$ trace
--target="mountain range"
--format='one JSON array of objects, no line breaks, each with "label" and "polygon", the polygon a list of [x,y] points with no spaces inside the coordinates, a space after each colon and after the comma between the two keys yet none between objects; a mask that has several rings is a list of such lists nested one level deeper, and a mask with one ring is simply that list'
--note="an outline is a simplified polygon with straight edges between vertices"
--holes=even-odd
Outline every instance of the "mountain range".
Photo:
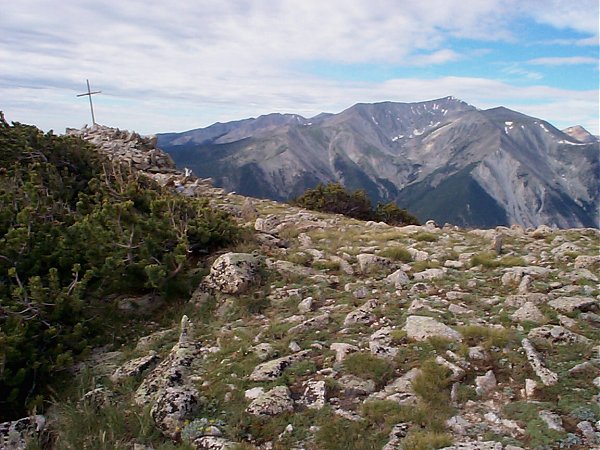
[{"label": "mountain range", "polygon": [[373,202],[395,202],[420,218],[467,227],[488,227],[517,224],[527,227],[543,224],[562,228],[577,227],[599,227],[599,140],[580,126],[571,127],[562,131],[545,121],[502,107],[482,110],[453,97],[415,103],[386,102],[371,104],[359,103],[337,114],[321,114],[309,119],[293,114],[270,114],[178,133],[158,134],[158,146],[171,155],[177,166],[190,168],[197,176],[212,178],[215,185],[244,195],[281,200],[290,199],[321,182],[339,181],[349,189],[364,189]]}]

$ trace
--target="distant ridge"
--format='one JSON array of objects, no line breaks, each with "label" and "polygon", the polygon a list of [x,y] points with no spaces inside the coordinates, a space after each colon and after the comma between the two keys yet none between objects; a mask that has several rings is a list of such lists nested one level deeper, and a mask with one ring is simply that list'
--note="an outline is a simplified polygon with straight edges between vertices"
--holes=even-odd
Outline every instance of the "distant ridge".
[{"label": "distant ridge", "polygon": [[190,167],[199,177],[211,177],[217,186],[249,196],[286,200],[321,182],[338,181],[351,189],[365,189],[373,201],[396,202],[424,220],[431,219],[467,227],[488,227],[517,224],[528,227],[545,224],[562,228],[575,227],[598,227],[599,144],[597,139],[579,125],[561,131],[545,121],[503,107],[481,110],[452,96],[416,103],[381,102],[373,104],[359,103],[337,114],[321,114],[312,118],[291,114],[271,114],[179,133],[158,134],[158,145],[170,154],[178,167]]}]

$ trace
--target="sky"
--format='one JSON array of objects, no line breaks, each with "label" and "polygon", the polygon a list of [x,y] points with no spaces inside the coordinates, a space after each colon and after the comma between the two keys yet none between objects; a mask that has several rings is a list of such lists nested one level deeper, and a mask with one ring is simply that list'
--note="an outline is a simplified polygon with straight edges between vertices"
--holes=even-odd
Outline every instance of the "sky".
[{"label": "sky", "polygon": [[599,135],[599,0],[252,0],[22,0],[4,1],[0,13],[0,109],[9,121],[33,124],[44,130],[62,134],[67,127],[78,128],[91,122],[88,98],[76,96],[86,91],[86,78],[100,94],[92,96],[97,123],[147,134],[187,130],[273,112],[292,113],[310,117],[323,112],[337,113],[359,102],[418,102],[452,95],[481,109],[504,106],[548,121],[559,128],[578,124]]}]

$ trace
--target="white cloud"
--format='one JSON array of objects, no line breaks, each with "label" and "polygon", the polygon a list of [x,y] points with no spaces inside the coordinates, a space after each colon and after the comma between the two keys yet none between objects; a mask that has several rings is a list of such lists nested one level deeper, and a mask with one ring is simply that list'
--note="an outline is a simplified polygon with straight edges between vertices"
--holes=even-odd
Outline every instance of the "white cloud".
[{"label": "white cloud", "polygon": [[574,57],[543,57],[532,59],[528,61],[529,64],[554,66],[565,65],[593,64],[599,64],[599,59],[590,57],[572,56]]},{"label": "white cloud", "polygon": [[[315,114],[322,111],[336,112],[358,101],[416,101],[453,94],[478,106],[517,105],[519,95],[530,96],[533,91],[489,79],[445,76],[431,68],[459,60],[470,62],[485,54],[452,48],[452,40],[471,39],[488,42],[516,39],[510,23],[518,13],[558,27],[568,27],[597,36],[597,30],[589,25],[589,11],[570,17],[577,23],[561,20],[562,6],[544,13],[544,1],[434,0],[415,2],[411,0],[303,0],[197,0],[127,0],[63,0],[55,3],[44,0],[22,0],[3,4],[0,19],[0,109],[4,109],[9,119],[31,122],[60,131],[66,126],[78,126],[88,119],[88,102],[74,96],[85,89],[85,78],[90,78],[93,88],[104,92],[95,98],[97,120],[110,125],[146,132],[180,130],[276,111]],[[428,80],[398,76],[384,82],[351,82],[307,76],[302,67],[321,62],[337,64],[375,64],[426,70]],[[563,103],[580,96],[579,90],[553,90],[549,87],[533,98],[540,106],[539,115],[545,118],[543,105]],[[597,113],[597,99],[588,92],[579,115],[590,117]],[[539,79],[537,71],[519,74],[531,80]]]},{"label": "white cloud", "polygon": [[518,8],[521,13],[529,15],[538,22],[562,29],[570,29],[578,31],[582,33],[590,34],[597,37],[598,33],[599,2],[596,0],[578,0],[576,3],[571,0],[527,0],[518,3]]}]

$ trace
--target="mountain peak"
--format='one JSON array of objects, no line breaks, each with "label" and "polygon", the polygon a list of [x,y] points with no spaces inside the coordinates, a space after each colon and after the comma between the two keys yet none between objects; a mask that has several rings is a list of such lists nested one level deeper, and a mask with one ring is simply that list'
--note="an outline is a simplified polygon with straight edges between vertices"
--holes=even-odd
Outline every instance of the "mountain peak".
[{"label": "mountain peak", "polygon": [[566,134],[582,143],[593,143],[598,141],[597,137],[593,135],[582,126],[580,125],[575,125],[562,130],[561,131]]}]

